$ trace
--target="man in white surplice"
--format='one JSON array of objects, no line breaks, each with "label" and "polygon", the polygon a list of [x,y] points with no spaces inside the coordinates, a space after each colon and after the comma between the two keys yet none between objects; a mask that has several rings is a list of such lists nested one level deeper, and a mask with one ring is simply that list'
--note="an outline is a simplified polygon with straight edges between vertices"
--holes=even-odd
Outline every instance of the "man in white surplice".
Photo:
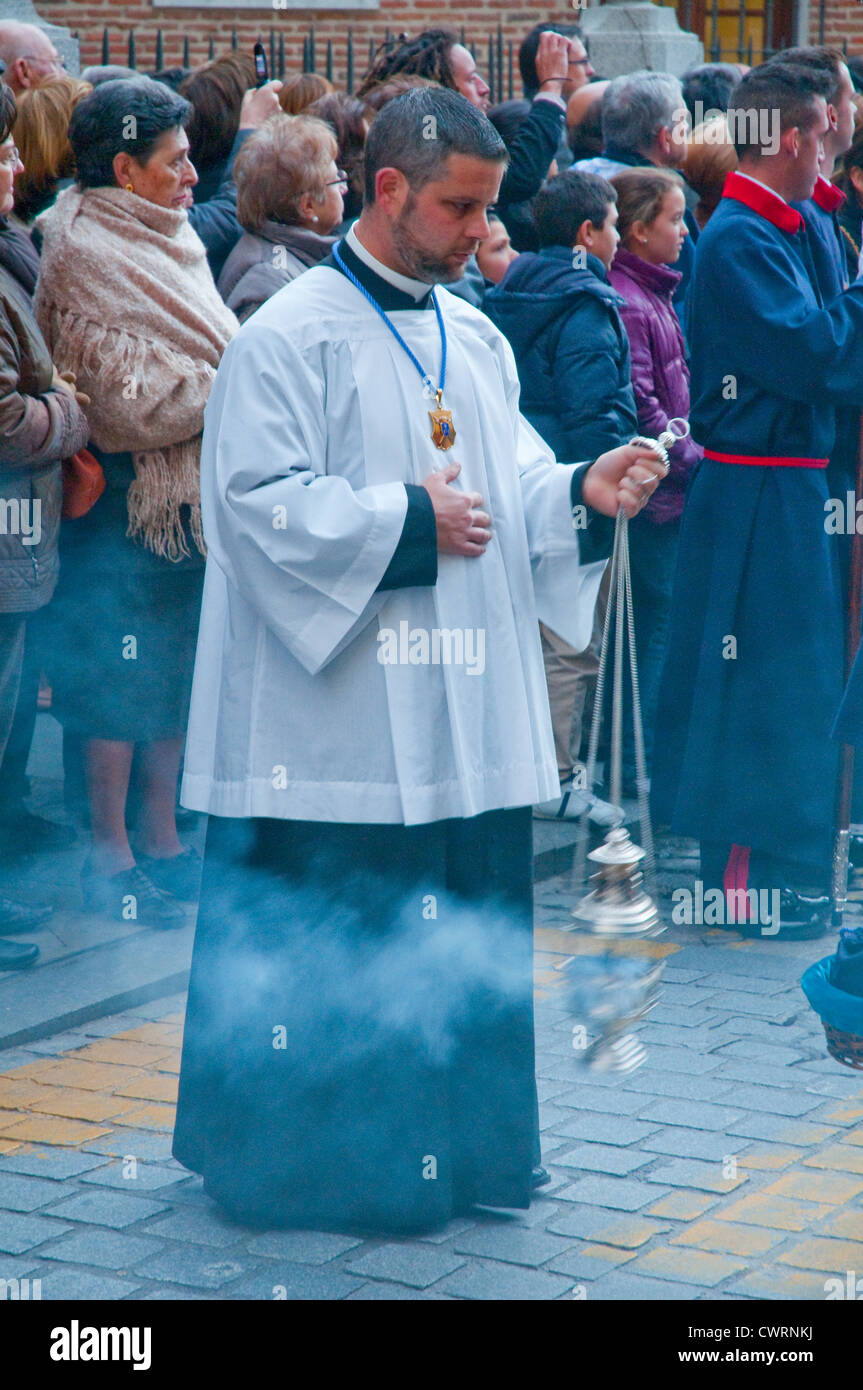
[{"label": "man in white surplice", "polygon": [[[305,860],[327,841],[330,873],[355,865],[398,868],[402,845],[428,844],[422,871],[449,891],[467,891],[448,870],[454,845],[481,844],[485,883],[494,891],[493,852],[510,838],[522,905],[529,890],[530,806],[559,794],[537,619],[541,617],[580,651],[587,643],[616,510],[636,513],[663,474],[663,464],[647,447],[623,445],[591,463],[558,462],[518,411],[518,380],[510,347],[487,317],[439,286],[458,277],[487,228],[505,165],[505,149],[488,121],[455,92],[419,88],[386,105],[371,127],[366,148],[366,199],[360,220],[328,258],[272,297],[244,326],[224,354],[206,410],[200,485],[208,556],[182,792],[183,805],[218,817],[267,827],[269,867],[280,874],[302,843]],[[451,1115],[426,1153],[448,1150],[450,1186],[426,1182],[392,1206],[376,1189],[411,1186],[393,1154],[414,1142],[395,1131],[352,1186],[353,1206],[326,1175],[327,1136],[319,1134],[312,1165],[322,1178],[308,1189],[309,1156],[296,1158],[307,1186],[299,1208],[285,1187],[276,1194],[265,1141],[242,1158],[246,1173],[260,1166],[261,1182],[254,1188],[224,1156],[225,1145],[247,1145],[237,1131],[202,1137],[204,1093],[218,1109],[222,1081],[194,1035],[199,1013],[213,1026],[214,915],[207,907],[227,858],[225,821],[212,819],[208,835],[175,1151],[227,1208],[277,1224],[333,1224],[358,1217],[401,1229],[445,1218],[472,1201],[525,1206],[537,1164],[530,1036],[517,1046],[531,1061],[531,1083],[498,1102],[508,1113],[506,1131],[528,1137],[504,1176],[482,1185],[495,1145],[466,1158]],[[437,440],[454,446],[441,453],[429,419],[438,405]],[[471,1129],[484,1127],[473,1097]],[[372,840],[387,851],[363,860]],[[423,1124],[436,1103],[426,1096]]]}]

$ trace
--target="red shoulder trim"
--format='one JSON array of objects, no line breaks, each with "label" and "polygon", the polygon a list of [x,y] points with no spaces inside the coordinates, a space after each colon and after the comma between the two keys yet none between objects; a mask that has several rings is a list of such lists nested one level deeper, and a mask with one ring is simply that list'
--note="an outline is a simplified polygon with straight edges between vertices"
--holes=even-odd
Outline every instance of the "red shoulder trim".
[{"label": "red shoulder trim", "polygon": [[819,174],[812,197],[814,202],[824,211],[831,213],[840,207],[845,200],[845,194],[833,184],[829,182]]},{"label": "red shoulder trim", "polygon": [[731,198],[741,202],[784,232],[795,234],[804,226],[802,215],[769,189],[741,175],[736,171],[731,171],[726,176],[723,192],[723,197]]}]

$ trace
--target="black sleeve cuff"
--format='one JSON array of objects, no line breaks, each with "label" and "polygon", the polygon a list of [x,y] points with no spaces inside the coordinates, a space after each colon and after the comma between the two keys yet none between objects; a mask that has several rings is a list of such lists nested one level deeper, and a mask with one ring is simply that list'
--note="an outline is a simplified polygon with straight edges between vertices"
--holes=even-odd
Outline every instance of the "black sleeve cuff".
[{"label": "black sleeve cuff", "polygon": [[377,592],[406,587],[432,586],[436,583],[438,567],[437,536],[435,514],[430,496],[424,486],[406,484],[408,506],[402,532],[395,551],[377,588]]},{"label": "black sleeve cuff", "polygon": [[587,469],[592,465],[588,463],[577,467],[573,473],[571,483],[571,504],[573,508],[581,506],[584,510],[576,526],[581,561],[585,564],[608,558],[612,555],[615,524],[615,519],[607,517],[591,508],[583,499],[583,482]]}]

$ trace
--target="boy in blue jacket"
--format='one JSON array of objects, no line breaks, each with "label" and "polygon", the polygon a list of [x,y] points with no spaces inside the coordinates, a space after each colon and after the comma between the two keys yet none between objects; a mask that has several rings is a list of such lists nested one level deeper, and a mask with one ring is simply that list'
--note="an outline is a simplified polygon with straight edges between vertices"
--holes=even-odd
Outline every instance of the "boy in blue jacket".
[{"label": "boy in blue jacket", "polygon": [[[563,462],[590,459],[638,434],[637,413],[631,380],[629,342],[618,311],[623,301],[609,283],[607,273],[618,245],[616,190],[601,176],[571,170],[546,182],[533,201],[540,251],[520,254],[499,284],[485,295],[482,308],[509,339],[515,356],[521,388],[520,410]],[[591,822],[605,828],[620,820],[619,812],[583,786],[583,767],[577,762],[587,682],[598,670],[598,654],[607,590],[602,586],[591,644],[582,654],[575,651],[561,636],[540,624],[562,795],[534,810],[539,818],[572,819],[581,815],[587,800]]]},{"label": "boy in blue jacket", "polygon": [[562,461],[587,460],[626,441],[637,432],[637,414],[631,381],[629,343],[617,308],[623,301],[609,283],[607,273],[618,245],[616,193],[612,185],[598,175],[569,171],[550,180],[535,197],[534,212],[540,251],[518,255],[499,285],[484,296],[483,309],[507,337],[514,353],[521,383],[521,411]]}]

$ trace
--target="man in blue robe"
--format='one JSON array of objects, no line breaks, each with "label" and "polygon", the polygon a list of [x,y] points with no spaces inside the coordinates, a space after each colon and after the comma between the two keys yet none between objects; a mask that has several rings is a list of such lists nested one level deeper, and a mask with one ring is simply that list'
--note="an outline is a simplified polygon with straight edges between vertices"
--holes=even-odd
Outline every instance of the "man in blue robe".
[{"label": "man in blue robe", "polygon": [[[810,72],[814,70],[824,73],[830,85],[826,95],[829,130],[824,139],[824,159],[811,197],[796,204],[804,219],[822,303],[829,304],[849,286],[847,243],[838,221],[838,212],[846,197],[830,180],[836,163],[851,147],[855,124],[854,88],[850,73],[840,51],[827,47],[800,47],[782,51],[781,61]],[[863,394],[862,389],[859,405],[837,407],[836,440],[826,475],[831,497],[845,499],[846,491],[855,489],[860,416]],[[847,588],[850,559],[850,537],[846,535],[840,543],[843,588]]]},{"label": "man in blue robe", "polygon": [[691,485],[683,520],[671,631],[658,711],[653,786],[654,812],[678,831],[701,840],[703,881],[729,891],[760,887],[781,890],[781,926],[751,924],[769,938],[821,935],[826,912],[837,754],[829,732],[843,678],[843,618],[836,537],[828,533],[826,467],[834,444],[836,404],[853,404],[863,383],[863,279],[824,307],[802,216],[790,203],[812,196],[829,125],[822,76],[774,61],[748,74],[736,90],[730,114],[740,169],[727,178],[723,199],[699,241],[692,297],[692,433],[706,453]]},{"label": "man in blue robe", "polygon": [[824,139],[824,157],[811,197],[796,203],[805,220],[821,295],[825,303],[829,303],[849,286],[844,237],[838,222],[837,211],[845,200],[843,193],[830,181],[836,161],[851,147],[855,124],[854,88],[850,73],[840,51],[827,47],[800,47],[783,51],[775,61],[792,65],[805,72],[818,71],[825,75],[830,86],[826,94],[829,129]]}]

